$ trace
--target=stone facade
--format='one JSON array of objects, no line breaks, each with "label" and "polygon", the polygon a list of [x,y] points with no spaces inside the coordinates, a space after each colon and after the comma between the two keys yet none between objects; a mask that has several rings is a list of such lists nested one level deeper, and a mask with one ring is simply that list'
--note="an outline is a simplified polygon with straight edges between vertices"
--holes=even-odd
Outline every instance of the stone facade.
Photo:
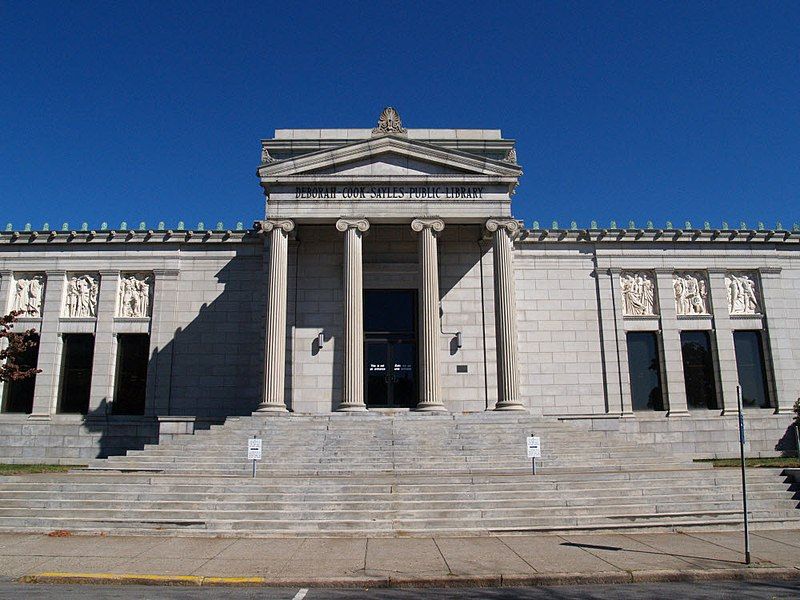
[{"label": "stone facade", "polygon": [[[787,230],[612,228],[527,228],[511,217],[511,199],[522,171],[516,162],[513,142],[494,130],[421,130],[404,128],[396,111],[387,108],[374,130],[281,130],[264,142],[259,177],[267,199],[266,217],[247,229],[204,228],[36,231],[8,229],[0,234],[0,311],[22,310],[21,324],[41,333],[32,411],[21,414],[0,413],[0,460],[78,462],[123,451],[253,411],[288,414],[372,410],[365,385],[363,291],[368,290],[417,290],[417,409],[462,413],[498,409],[526,410],[546,417],[583,421],[590,428],[619,430],[635,441],[671,445],[677,451],[703,456],[734,455],[737,371],[734,331],[761,331],[770,408],[747,410],[751,452],[766,455],[784,451],[791,406],[800,393],[800,343],[794,334],[800,327],[800,232]],[[142,415],[126,416],[114,412],[121,334],[149,334],[145,407]],[[637,331],[656,333],[664,411],[634,411],[626,336]],[[87,415],[61,414],[64,340],[67,334],[93,334],[95,344]],[[680,333],[693,331],[710,333],[717,411],[688,406]]]}]

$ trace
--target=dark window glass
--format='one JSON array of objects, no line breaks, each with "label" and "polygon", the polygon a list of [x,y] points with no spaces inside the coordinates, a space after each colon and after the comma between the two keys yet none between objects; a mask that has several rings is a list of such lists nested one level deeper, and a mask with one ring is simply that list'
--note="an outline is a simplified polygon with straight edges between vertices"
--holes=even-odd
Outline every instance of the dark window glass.
[{"label": "dark window glass", "polygon": [[734,341],[738,375],[742,398],[743,408],[753,407],[770,408],[770,403],[766,378],[766,369],[762,344],[761,331],[735,331],[734,336]]},{"label": "dark window glass", "polygon": [[657,334],[653,332],[628,332],[627,337],[627,346],[631,386],[632,404],[634,410],[664,410],[661,382],[661,373],[658,348],[658,341]]},{"label": "dark window glass", "polygon": [[94,336],[90,334],[63,334],[63,347],[60,398],[60,412],[86,414],[88,410],[90,393],[94,343]]},{"label": "dark window glass", "polygon": [[[6,395],[4,412],[13,413],[20,413],[31,414],[33,407],[34,394],[36,375],[22,380],[11,381],[6,384]],[[29,348],[21,355],[17,361],[18,366],[22,369],[36,368],[38,363],[39,343],[39,335],[35,334],[33,340],[36,344]]]},{"label": "dark window glass", "polygon": [[146,385],[149,349],[149,335],[143,334],[123,334],[118,336],[117,363],[117,372],[113,405],[112,410],[113,414],[132,415],[143,415],[145,408]]},{"label": "dark window glass", "polygon": [[415,333],[415,290],[365,290],[364,295],[364,328],[366,333]]},{"label": "dark window glass", "polygon": [[688,407],[700,409],[718,409],[710,336],[707,331],[685,331],[680,334],[682,350],[683,367]]}]

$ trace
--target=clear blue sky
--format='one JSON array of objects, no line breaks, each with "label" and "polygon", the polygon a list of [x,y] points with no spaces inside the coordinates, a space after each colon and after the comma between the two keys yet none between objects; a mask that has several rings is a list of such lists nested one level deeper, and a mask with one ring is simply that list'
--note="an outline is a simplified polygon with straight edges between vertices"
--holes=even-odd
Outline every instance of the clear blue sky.
[{"label": "clear blue sky", "polygon": [[497,128],[518,141],[518,157],[526,172],[514,200],[515,215],[529,222],[645,221],[767,223],[800,221],[800,4],[796,2],[639,2],[623,3],[593,2],[315,2],[30,2],[0,1],[0,224],[88,222],[92,225],[165,221],[249,223],[263,215],[263,198],[255,176],[260,139],[283,127],[371,127],[385,104],[397,107],[407,127]]}]

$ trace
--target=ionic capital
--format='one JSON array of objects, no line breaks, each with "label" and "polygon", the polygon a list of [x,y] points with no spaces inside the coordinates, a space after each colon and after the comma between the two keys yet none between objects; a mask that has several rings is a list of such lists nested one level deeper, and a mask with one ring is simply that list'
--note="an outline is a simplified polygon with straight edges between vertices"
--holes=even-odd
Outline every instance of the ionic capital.
[{"label": "ionic capital", "polygon": [[256,228],[269,233],[275,229],[280,229],[287,233],[293,231],[295,227],[295,221],[288,219],[270,219],[256,222]]},{"label": "ionic capital", "polygon": [[354,228],[363,233],[369,229],[370,225],[369,221],[364,218],[341,218],[336,223],[336,229],[341,232],[345,232],[349,229]]},{"label": "ionic capital", "polygon": [[432,231],[437,233],[443,231],[445,224],[443,220],[438,218],[416,218],[411,223],[411,227],[413,231],[420,232],[429,227]]},{"label": "ionic capital", "polygon": [[513,239],[521,233],[521,225],[519,221],[511,218],[493,218],[486,221],[485,226],[490,233],[493,233],[499,230],[505,230],[509,237]]}]

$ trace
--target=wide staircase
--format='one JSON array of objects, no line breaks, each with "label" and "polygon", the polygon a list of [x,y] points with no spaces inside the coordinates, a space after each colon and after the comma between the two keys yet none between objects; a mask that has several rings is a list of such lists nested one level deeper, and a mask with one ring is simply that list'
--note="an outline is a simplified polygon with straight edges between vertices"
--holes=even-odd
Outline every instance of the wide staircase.
[{"label": "wide staircase", "polygon": [[[0,478],[0,530],[98,532],[257,536],[269,535],[384,536],[583,530],[630,530],[660,528],[737,527],[741,521],[741,483],[738,469],[719,469],[670,454],[669,448],[637,445],[617,433],[585,430],[562,422],[511,413],[444,415],[410,413],[393,415],[261,416],[230,418],[223,425],[117,457],[94,461],[87,469],[61,474]],[[754,528],[800,521],[797,487],[776,469],[750,469],[749,474],[749,510]],[[541,437],[542,457],[533,476],[524,443],[528,434]],[[263,457],[253,478],[252,463],[247,460],[247,439],[255,436],[263,439]]]}]

